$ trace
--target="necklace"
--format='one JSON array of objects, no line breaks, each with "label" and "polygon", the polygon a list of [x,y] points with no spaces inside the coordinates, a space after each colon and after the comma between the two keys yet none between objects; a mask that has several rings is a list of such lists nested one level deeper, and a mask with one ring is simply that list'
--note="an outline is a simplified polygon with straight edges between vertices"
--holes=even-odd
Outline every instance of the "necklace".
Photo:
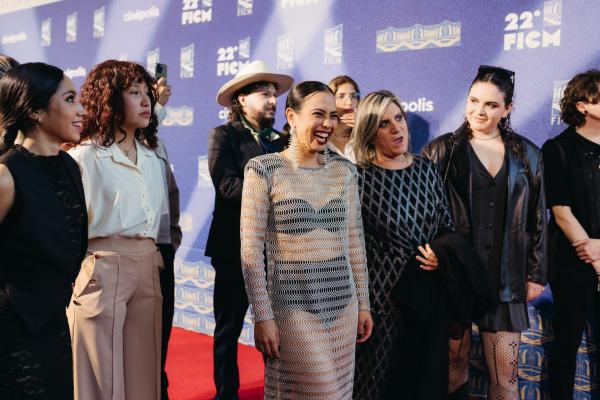
[{"label": "necklace", "polygon": [[473,138],[477,140],[486,141],[492,140],[498,138],[501,134],[500,132],[495,135],[491,137],[487,138],[485,138],[479,137],[474,134],[472,134]]},{"label": "necklace", "polygon": [[125,149],[121,148],[121,149],[127,158],[129,158],[129,153],[133,148],[134,150],[135,144],[136,143],[132,143],[132,145],[127,149]]}]

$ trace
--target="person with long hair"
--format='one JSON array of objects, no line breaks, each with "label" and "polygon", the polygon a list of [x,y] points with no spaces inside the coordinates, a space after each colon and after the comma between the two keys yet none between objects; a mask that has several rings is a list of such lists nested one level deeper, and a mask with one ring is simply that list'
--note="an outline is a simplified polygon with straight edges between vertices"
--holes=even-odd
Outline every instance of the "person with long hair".
[{"label": "person with long hair", "polygon": [[[465,108],[466,121],[454,132],[445,134],[435,139],[423,149],[423,154],[436,163],[443,177],[456,231],[467,236],[483,261],[498,297],[499,304],[495,310],[477,321],[482,341],[484,356],[489,374],[488,399],[518,399],[518,356],[521,332],[529,327],[527,302],[535,299],[543,292],[546,281],[546,227],[547,223],[541,151],[529,140],[514,132],[510,124],[514,90],[514,72],[499,67],[481,66],[470,87]],[[467,323],[451,335],[450,348],[449,393],[453,393],[455,398],[468,398],[468,363],[470,346],[471,324]]]},{"label": "person with long hair", "polygon": [[[560,103],[562,120],[569,125],[562,133],[546,142],[542,149],[544,161],[547,202],[552,212],[549,228],[550,285],[552,290],[554,308],[552,321],[554,336],[549,366],[550,393],[552,399],[572,399],[573,395],[577,353],[582,339],[582,334],[589,316],[593,317],[600,328],[598,315],[600,270],[600,76],[600,70],[594,69],[575,75],[567,85]],[[596,328],[596,343],[600,343],[600,329]],[[600,374],[597,366],[591,371],[596,371],[596,383]]]},{"label": "person with long hair", "polygon": [[81,89],[81,101],[85,108],[81,143],[69,151],[81,168],[88,212],[89,239],[88,252],[75,283],[72,300],[67,311],[72,334],[75,376],[75,398],[83,400],[108,399],[155,400],[160,398],[162,296],[158,271],[162,266],[162,258],[155,244],[162,215],[168,212],[162,163],[153,150],[157,145],[157,118],[154,111],[157,97],[153,79],[141,65],[132,62],[108,60],[95,66],[86,78]]},{"label": "person with long hair", "polygon": [[337,123],[337,112],[333,94],[327,85],[314,81],[307,81],[294,86],[287,96],[285,112],[291,137],[290,147],[280,153],[262,155],[249,160],[245,170],[241,215],[242,265],[249,302],[252,306],[257,349],[266,356],[265,399],[352,399],[355,350],[356,342],[365,341],[370,335],[372,327],[368,294],[368,281],[356,170],[351,162],[335,154],[322,154]]},{"label": "person with long hair", "polygon": [[329,141],[328,145],[329,149],[348,159],[354,163],[355,159],[352,148],[351,137],[352,132],[355,122],[355,115],[360,99],[360,91],[358,85],[355,80],[346,75],[341,75],[333,78],[329,81],[328,85],[333,92],[335,97],[338,116],[338,123]]},{"label": "person with long hair", "polygon": [[[8,400],[40,399],[63,400],[73,399],[72,360],[70,338],[65,309],[71,295],[71,285],[78,273],[87,245],[86,209],[80,171],[75,161],[59,148],[63,142],[78,142],[84,110],[77,100],[77,92],[73,83],[59,68],[42,63],[27,63],[12,67],[0,80],[0,206],[0,362],[0,398]],[[17,146],[14,141],[20,131],[24,136],[23,144]]]},{"label": "person with long hair", "polygon": [[[428,244],[443,232],[452,231],[452,223],[439,173],[431,161],[410,153],[410,136],[404,111],[399,100],[392,92],[381,90],[367,95],[359,104],[353,135],[353,145],[359,172],[359,184],[369,272],[371,304],[374,322],[374,331],[370,340],[358,346],[354,398],[362,400],[395,399],[405,396],[410,399],[443,399],[446,393],[448,336],[447,331],[447,315],[438,271],[439,263],[436,254]],[[416,301],[413,293],[421,293]]]}]

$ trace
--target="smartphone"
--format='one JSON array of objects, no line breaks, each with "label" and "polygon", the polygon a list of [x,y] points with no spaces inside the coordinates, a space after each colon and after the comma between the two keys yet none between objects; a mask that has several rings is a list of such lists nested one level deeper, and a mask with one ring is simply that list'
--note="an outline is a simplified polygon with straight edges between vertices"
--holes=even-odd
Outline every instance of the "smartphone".
[{"label": "smartphone", "polygon": [[156,80],[158,80],[162,77],[167,78],[167,65],[162,63],[156,63],[155,67],[154,76]]}]

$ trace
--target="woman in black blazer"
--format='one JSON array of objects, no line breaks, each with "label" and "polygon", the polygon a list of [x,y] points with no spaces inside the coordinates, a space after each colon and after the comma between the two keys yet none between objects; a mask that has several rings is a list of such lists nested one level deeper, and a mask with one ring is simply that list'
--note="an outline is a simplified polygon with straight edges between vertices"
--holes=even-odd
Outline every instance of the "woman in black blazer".
[{"label": "woman in black blazer", "polygon": [[[0,125],[2,133],[0,144],[0,397],[4,400],[45,399],[65,400],[73,398],[70,338],[65,310],[71,294],[71,286],[77,274],[87,246],[87,215],[80,172],[74,160],[59,148],[63,142],[78,142],[83,109],[77,100],[76,90],[72,82],[59,68],[41,63],[31,63],[13,67],[0,81]],[[18,132],[23,132],[24,138],[22,145],[14,145]]]}]

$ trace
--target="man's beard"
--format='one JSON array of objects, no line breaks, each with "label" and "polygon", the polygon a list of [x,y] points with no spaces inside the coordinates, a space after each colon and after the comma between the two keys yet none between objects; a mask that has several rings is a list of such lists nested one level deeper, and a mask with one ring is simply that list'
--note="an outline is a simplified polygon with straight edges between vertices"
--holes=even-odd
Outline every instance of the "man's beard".
[{"label": "man's beard", "polygon": [[261,130],[264,129],[270,129],[273,127],[275,120],[275,110],[273,110],[273,116],[267,116],[265,115],[267,110],[265,110],[265,113],[261,113],[257,118],[257,121],[259,125]]}]

